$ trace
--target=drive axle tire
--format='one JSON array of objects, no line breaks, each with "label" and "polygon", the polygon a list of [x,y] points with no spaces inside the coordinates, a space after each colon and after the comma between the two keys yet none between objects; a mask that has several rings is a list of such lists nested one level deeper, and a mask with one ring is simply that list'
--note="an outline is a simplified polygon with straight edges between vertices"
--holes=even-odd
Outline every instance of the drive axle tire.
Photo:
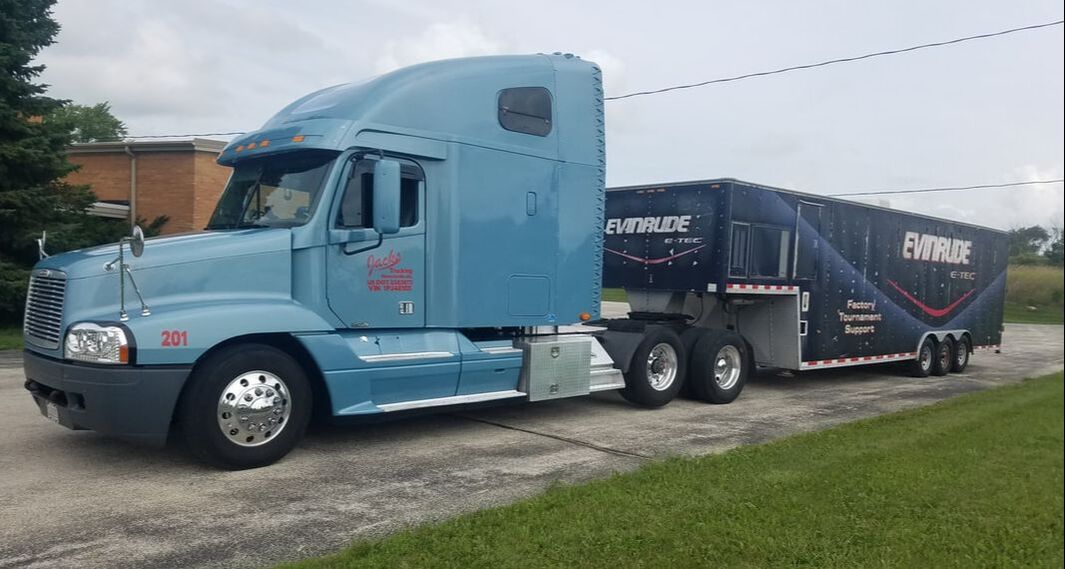
[{"label": "drive axle tire", "polygon": [[191,377],[179,411],[179,421],[186,443],[193,454],[203,461],[222,468],[236,470],[260,467],[274,463],[292,450],[302,437],[311,416],[312,392],[304,371],[292,357],[274,347],[261,344],[243,344],[228,347],[210,356],[198,366]]},{"label": "drive axle tire", "polygon": [[951,337],[946,337],[937,345],[936,354],[931,372],[935,376],[942,376],[948,373],[952,368],[955,356],[955,342]]},{"label": "drive axle tire", "polygon": [[936,352],[936,346],[935,342],[931,337],[927,337],[922,343],[918,351],[916,359],[911,362],[909,368],[912,376],[921,378],[929,376],[933,369]]},{"label": "drive axle tire", "polygon": [[962,336],[955,345],[955,352],[953,362],[950,371],[956,373],[961,373],[965,371],[969,362],[972,350],[971,341],[968,336]]},{"label": "drive axle tire", "polygon": [[726,404],[735,400],[741,392],[747,380],[750,371],[748,349],[742,337],[731,331],[708,330],[697,342],[691,356],[688,383],[695,397],[704,401],[717,404]]},{"label": "drive axle tire", "polygon": [[681,332],[680,338],[685,350],[689,362],[686,379],[680,393],[682,397],[693,399],[697,398],[692,389],[692,383],[690,380],[693,376],[693,370],[691,365],[692,355],[695,350],[695,346],[702,337],[711,331],[709,329],[700,327],[688,327]]},{"label": "drive axle tire", "polygon": [[683,344],[679,336],[670,329],[662,327],[648,327],[634,354],[628,372],[624,374],[626,387],[621,390],[621,395],[630,402],[647,407],[661,407],[673,400],[680,391],[684,382],[687,359]]}]

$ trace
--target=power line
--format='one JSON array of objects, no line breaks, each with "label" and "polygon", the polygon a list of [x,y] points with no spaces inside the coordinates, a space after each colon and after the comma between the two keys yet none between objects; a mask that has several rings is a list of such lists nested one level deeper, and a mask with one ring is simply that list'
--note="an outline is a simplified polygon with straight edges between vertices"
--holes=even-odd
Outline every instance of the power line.
[{"label": "power line", "polygon": [[738,81],[751,78],[809,69],[891,55],[956,44],[981,39],[985,39],[1015,33],[1054,26],[1062,25],[1065,20],[1037,24],[948,40],[912,46],[904,48],[869,53],[861,55],[830,60],[729,77],[713,79],[695,83],[678,85],[652,90],[635,92],[622,95],[603,98],[610,101],[700,87],[715,84]]},{"label": "power line", "polygon": [[1018,182],[995,184],[985,184],[966,186],[922,188],[916,189],[886,190],[870,191],[849,193],[831,194],[832,197],[846,197],[880,195],[906,194],[919,193],[936,192],[957,191],[994,188],[1004,188],[1020,186],[1033,185],[1055,184],[1065,182],[1065,179],[1060,178],[1049,180],[1033,180]]},{"label": "power line", "polygon": [[[612,101],[679,90],[695,88],[710,85],[738,81],[746,79],[809,69],[891,55],[956,44],[980,39],[984,39],[1065,24],[1065,20],[1042,23],[937,42],[889,50],[795,66],[722,78],[713,79],[696,83],[678,85],[652,90],[635,92],[611,97],[604,97],[604,101]],[[129,136],[130,139],[186,138],[212,136],[233,136],[247,133],[243,131],[231,132]]]}]

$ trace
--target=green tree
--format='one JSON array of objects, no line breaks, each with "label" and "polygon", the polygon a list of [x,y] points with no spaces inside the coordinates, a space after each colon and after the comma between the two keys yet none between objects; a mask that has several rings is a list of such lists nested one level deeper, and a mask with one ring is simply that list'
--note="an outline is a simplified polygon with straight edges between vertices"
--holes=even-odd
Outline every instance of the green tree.
[{"label": "green tree", "polygon": [[1027,254],[1038,254],[1050,236],[1046,229],[1038,225],[1034,225],[1029,227],[1016,228],[1009,230],[1010,257],[1029,255]]},{"label": "green tree", "polygon": [[73,142],[80,143],[123,140],[127,133],[126,125],[112,114],[109,102],[104,102],[90,106],[74,104],[67,104],[59,107],[49,114],[46,120],[60,125],[68,131]]},{"label": "green tree", "polygon": [[109,222],[88,216],[85,211],[96,199],[87,186],[73,186],[62,181],[75,168],[65,158],[64,150],[72,141],[72,128],[62,120],[49,120],[67,103],[45,96],[46,86],[35,82],[44,67],[31,64],[41,49],[53,43],[59,27],[50,14],[55,0],[0,0],[0,321],[19,320],[22,314],[29,271],[38,258],[35,240],[44,229],[48,231],[50,253],[112,241],[129,230],[125,222]]},{"label": "green tree", "polygon": [[1051,229],[1049,239],[1048,237],[1046,248],[1043,253],[1048,263],[1059,267],[1065,265],[1065,251],[1063,251],[1063,232],[1061,227],[1055,227]]}]

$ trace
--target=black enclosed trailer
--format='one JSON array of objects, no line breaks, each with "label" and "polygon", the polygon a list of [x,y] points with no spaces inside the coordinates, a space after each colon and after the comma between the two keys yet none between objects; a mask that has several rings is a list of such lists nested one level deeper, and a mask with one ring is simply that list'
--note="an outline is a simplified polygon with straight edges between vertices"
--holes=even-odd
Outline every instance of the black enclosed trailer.
[{"label": "black enclosed trailer", "polygon": [[[754,364],[796,370],[910,360],[917,375],[963,370],[973,349],[996,348],[1000,345],[1008,248],[1006,234],[995,230],[823,196],[756,185],[730,179],[612,188],[607,193],[604,238],[604,287],[625,288],[632,311],[629,318],[602,322],[615,336],[611,349],[622,362],[632,349],[618,334],[652,326],[666,326],[684,337],[686,356],[695,362],[697,335],[728,336],[743,343],[744,368]],[[715,373],[712,369],[691,369],[690,382],[696,382],[698,374]],[[703,367],[729,363],[710,357]],[[706,341],[703,350],[723,344]]]}]

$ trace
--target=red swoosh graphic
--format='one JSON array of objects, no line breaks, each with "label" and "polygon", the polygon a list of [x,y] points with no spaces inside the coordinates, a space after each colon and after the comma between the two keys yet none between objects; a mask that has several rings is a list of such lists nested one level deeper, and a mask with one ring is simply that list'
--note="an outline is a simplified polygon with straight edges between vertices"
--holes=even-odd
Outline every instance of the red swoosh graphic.
[{"label": "red swoosh graphic", "polygon": [[947,306],[941,309],[936,309],[929,307],[913,296],[901,287],[894,281],[888,279],[888,283],[909,300],[930,316],[937,317],[945,316],[951,312],[968,297],[976,291],[974,289],[969,290],[956,300]]},{"label": "red swoosh graphic", "polygon": [[707,245],[702,245],[667,257],[655,259],[648,259],[635,256],[606,248],[604,250],[631,260],[648,265],[654,265],[668,262],[675,259],[701,249]]}]

